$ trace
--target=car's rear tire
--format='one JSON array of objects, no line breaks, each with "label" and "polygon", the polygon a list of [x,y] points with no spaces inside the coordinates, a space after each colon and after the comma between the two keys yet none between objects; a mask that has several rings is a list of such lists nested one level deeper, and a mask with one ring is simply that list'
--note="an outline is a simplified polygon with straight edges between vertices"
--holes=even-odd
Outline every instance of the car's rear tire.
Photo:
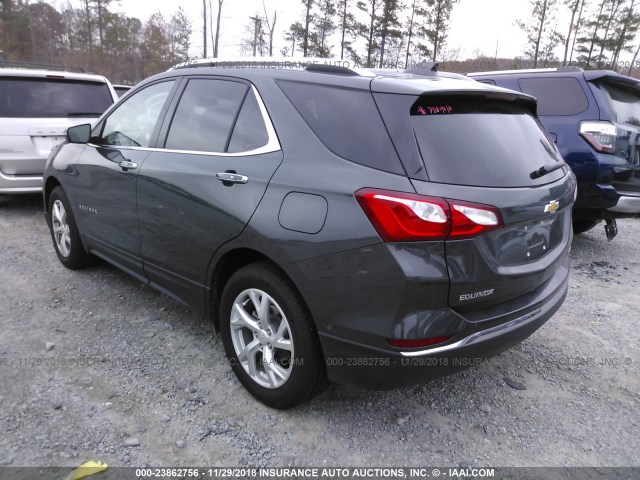
[{"label": "car's rear tire", "polygon": [[327,383],[326,370],[317,332],[310,315],[300,295],[283,274],[269,262],[260,262],[242,268],[233,274],[225,286],[220,305],[220,330],[226,354],[234,372],[242,384],[254,397],[270,407],[280,409],[291,408],[307,401],[322,391]]},{"label": "car's rear tire", "polygon": [[89,254],[85,251],[81,241],[74,215],[67,197],[61,186],[54,188],[49,197],[48,204],[48,223],[56,253],[61,263],[66,267],[73,270],[85,268],[91,265],[91,259]]},{"label": "car's rear tire", "polygon": [[574,234],[579,234],[583,233],[592,229],[599,224],[602,220],[573,220],[573,228]]}]

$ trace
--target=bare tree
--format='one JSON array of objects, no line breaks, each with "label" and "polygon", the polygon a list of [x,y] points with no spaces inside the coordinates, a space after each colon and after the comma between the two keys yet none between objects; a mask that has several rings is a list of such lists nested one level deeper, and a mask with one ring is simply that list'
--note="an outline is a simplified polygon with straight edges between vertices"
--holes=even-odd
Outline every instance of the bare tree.
[{"label": "bare tree", "polygon": [[203,57],[206,58],[207,56],[207,6],[206,1],[208,0],[203,0]]},{"label": "bare tree", "polygon": [[264,18],[267,25],[268,32],[269,38],[269,57],[273,56],[273,47],[274,33],[275,27],[277,20],[277,11],[274,10],[273,19],[274,20],[270,20],[269,17],[264,0],[263,1]]},{"label": "bare tree", "polygon": [[303,42],[303,56],[306,57],[308,53],[309,47],[309,42],[310,36],[309,29],[312,19],[311,11],[314,1],[315,0],[302,0],[303,5],[304,5],[306,10],[305,17],[304,35]]},{"label": "bare tree", "polygon": [[224,0],[218,0],[218,8],[216,24],[215,41],[213,46],[214,50],[214,58],[217,58],[219,53],[219,47],[220,29],[222,9],[223,4]]},{"label": "bare tree", "polygon": [[575,24],[574,23],[575,17],[580,8],[580,11],[584,4],[584,0],[566,0],[570,3],[567,4],[571,7],[571,16],[568,30],[565,41],[565,45],[563,61],[563,66],[567,65],[567,59],[570,41]]},{"label": "bare tree", "polygon": [[583,11],[587,0],[582,0],[581,4],[574,30],[573,40],[569,57],[569,65],[571,65],[573,59],[573,55],[575,51],[575,45],[582,26],[583,15]]},{"label": "bare tree", "polygon": [[543,53],[546,61],[553,51],[556,45],[562,38],[555,30],[551,21],[557,0],[531,0],[531,19],[526,23],[520,20],[516,23],[527,35],[528,45],[526,53],[533,59],[533,68],[537,68],[541,53]]},{"label": "bare tree", "polygon": [[340,0],[340,6],[342,10],[340,15],[341,15],[340,23],[341,27],[341,51],[340,58],[344,60],[344,56],[345,50],[349,49],[351,42],[346,41],[347,34],[351,29],[350,25],[352,25],[355,21],[352,13],[349,12],[349,6],[352,0]]}]

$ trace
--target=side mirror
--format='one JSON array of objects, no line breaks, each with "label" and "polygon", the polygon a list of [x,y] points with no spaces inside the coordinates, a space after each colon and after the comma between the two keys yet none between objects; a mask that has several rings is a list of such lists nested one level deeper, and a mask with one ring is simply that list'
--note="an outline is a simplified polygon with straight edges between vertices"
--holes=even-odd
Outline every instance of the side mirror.
[{"label": "side mirror", "polygon": [[69,143],[84,144],[88,143],[90,139],[91,133],[91,124],[82,124],[80,125],[74,126],[67,129],[67,138]]}]

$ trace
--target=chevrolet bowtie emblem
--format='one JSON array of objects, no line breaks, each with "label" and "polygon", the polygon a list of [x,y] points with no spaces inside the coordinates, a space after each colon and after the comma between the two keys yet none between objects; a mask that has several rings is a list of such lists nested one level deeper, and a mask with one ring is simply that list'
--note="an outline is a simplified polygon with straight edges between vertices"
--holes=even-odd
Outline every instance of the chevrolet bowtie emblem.
[{"label": "chevrolet bowtie emblem", "polygon": [[544,212],[553,214],[554,213],[559,209],[560,205],[559,201],[554,200],[545,205]]}]

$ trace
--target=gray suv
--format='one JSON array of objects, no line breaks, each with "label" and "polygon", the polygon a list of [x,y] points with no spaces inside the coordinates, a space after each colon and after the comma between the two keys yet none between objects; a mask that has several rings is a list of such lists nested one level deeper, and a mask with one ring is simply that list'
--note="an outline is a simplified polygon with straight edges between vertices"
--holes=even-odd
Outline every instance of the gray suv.
[{"label": "gray suv", "polygon": [[379,389],[413,384],[459,370],[525,339],[551,317],[566,296],[569,269],[568,254],[572,237],[571,216],[576,181],[536,117],[536,101],[529,96],[438,73],[434,64],[412,72],[356,70],[332,62],[305,60],[304,64],[247,60],[241,63],[202,61],[186,64],[143,81],[91,126],[78,126],[68,130],[68,142],[52,153],[45,171],[44,204],[59,261],[72,270],[89,265],[93,256],[102,258],[212,319],[219,330],[232,369],[249,392],[269,406],[286,409],[314,397],[329,380]]}]

